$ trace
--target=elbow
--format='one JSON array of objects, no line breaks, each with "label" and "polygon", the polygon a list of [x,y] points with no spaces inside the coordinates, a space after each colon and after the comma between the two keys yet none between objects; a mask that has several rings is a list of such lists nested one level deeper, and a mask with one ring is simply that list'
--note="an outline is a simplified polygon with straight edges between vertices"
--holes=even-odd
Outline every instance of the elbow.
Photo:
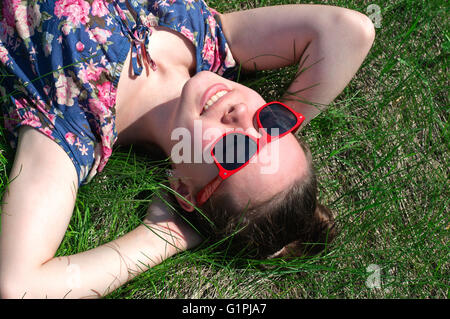
[{"label": "elbow", "polygon": [[0,284],[0,298],[3,299],[20,299],[24,297],[22,292],[21,296],[19,285],[15,282],[12,280],[2,278]]},{"label": "elbow", "polygon": [[9,263],[7,258],[3,252],[0,255],[0,299],[18,299],[22,298],[19,292],[21,284],[19,284],[20,280],[18,280],[19,274],[17,271],[18,267]]},{"label": "elbow", "polygon": [[22,281],[18,280],[15,280],[3,280],[0,284],[0,299],[36,299],[43,298],[39,295],[35,292],[27,288],[31,285],[28,285]]},{"label": "elbow", "polygon": [[373,44],[375,37],[376,34],[374,25],[371,19],[365,15],[360,13],[358,13],[358,24],[359,34],[358,36],[362,45],[365,47],[369,47],[370,48]]},{"label": "elbow", "polygon": [[25,278],[24,274],[21,274],[14,271],[6,271],[6,269],[0,269],[0,299],[11,299],[36,298],[35,294],[28,289],[31,285],[31,281],[23,278]]},{"label": "elbow", "polygon": [[354,10],[341,8],[338,13],[336,13],[334,21],[338,25],[343,28],[340,30],[346,30],[345,32],[347,36],[351,37],[351,42],[354,46],[363,50],[369,50],[373,44],[376,34],[374,25],[371,19],[366,15]]}]

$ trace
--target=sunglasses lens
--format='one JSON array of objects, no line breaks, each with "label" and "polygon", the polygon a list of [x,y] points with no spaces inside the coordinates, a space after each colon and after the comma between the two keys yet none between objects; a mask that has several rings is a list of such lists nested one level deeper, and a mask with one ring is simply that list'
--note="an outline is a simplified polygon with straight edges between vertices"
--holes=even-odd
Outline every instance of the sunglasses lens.
[{"label": "sunglasses lens", "polygon": [[234,170],[242,166],[251,159],[251,158],[257,151],[257,145],[255,141],[248,136],[240,133],[230,133],[225,136],[218,141],[215,145],[213,151],[214,156],[223,168],[227,170]]},{"label": "sunglasses lens", "polygon": [[273,103],[265,107],[260,111],[259,116],[260,121],[262,126],[267,133],[272,136],[277,136],[282,134],[288,131],[294,127],[297,123],[297,116],[288,109],[282,105],[277,103]]}]

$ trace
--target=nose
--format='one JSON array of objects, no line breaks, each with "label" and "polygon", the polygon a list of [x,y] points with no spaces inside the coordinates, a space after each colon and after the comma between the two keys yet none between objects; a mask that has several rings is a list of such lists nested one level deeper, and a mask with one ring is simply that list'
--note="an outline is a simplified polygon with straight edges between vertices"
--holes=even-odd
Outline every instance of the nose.
[{"label": "nose", "polygon": [[252,122],[253,118],[253,114],[250,114],[247,104],[243,103],[239,103],[234,105],[230,105],[226,110],[222,118],[222,123],[229,125],[240,125],[240,127],[245,129],[249,127],[249,126],[253,126]]},{"label": "nose", "polygon": [[245,103],[239,103],[234,105],[231,105],[227,108],[225,113],[222,118],[222,123],[238,129],[242,129],[248,133],[258,138],[260,135],[257,131],[254,124],[254,114]]},{"label": "nose", "polygon": [[236,123],[243,120],[243,119],[247,114],[245,113],[248,113],[248,109],[247,105],[243,103],[238,103],[240,104],[231,105],[227,108],[223,118],[223,122],[226,124]]}]

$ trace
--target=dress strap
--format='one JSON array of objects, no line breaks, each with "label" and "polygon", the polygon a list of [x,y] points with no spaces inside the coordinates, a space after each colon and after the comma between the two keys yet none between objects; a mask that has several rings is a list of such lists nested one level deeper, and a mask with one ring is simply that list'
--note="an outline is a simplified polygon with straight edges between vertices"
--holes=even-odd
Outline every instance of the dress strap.
[{"label": "dress strap", "polygon": [[152,32],[150,28],[143,24],[138,15],[135,19],[136,25],[130,30],[127,19],[123,11],[115,0],[114,3],[115,8],[125,27],[131,42],[132,50],[131,58],[132,62],[133,71],[136,76],[142,73],[143,67],[144,65],[148,76],[149,73],[149,67],[154,71],[158,70],[156,64],[152,59],[148,50],[149,37],[151,36]]},{"label": "dress strap", "polygon": [[147,48],[148,47],[149,39],[152,33],[152,30],[146,26],[138,23],[132,31],[132,53],[131,60],[132,58],[133,71],[135,75],[140,75],[143,68],[142,64],[144,64],[146,69],[147,75],[149,72],[149,65],[155,72],[157,69],[155,62],[151,58]]}]

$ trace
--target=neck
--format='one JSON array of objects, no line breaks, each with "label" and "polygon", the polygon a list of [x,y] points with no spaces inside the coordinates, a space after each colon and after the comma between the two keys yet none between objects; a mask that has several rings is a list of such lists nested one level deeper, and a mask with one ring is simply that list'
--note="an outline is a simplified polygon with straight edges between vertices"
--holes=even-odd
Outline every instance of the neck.
[{"label": "neck", "polygon": [[138,90],[133,98],[127,100],[126,108],[118,109],[116,116],[116,120],[118,136],[117,143],[122,145],[137,144],[157,144],[168,155],[170,154],[173,142],[170,138],[171,135],[170,130],[177,106],[179,102],[182,89],[184,85],[190,78],[190,74],[181,74],[176,77],[171,77],[170,81],[152,81],[152,85],[158,82],[162,84],[154,86],[147,89]]}]

